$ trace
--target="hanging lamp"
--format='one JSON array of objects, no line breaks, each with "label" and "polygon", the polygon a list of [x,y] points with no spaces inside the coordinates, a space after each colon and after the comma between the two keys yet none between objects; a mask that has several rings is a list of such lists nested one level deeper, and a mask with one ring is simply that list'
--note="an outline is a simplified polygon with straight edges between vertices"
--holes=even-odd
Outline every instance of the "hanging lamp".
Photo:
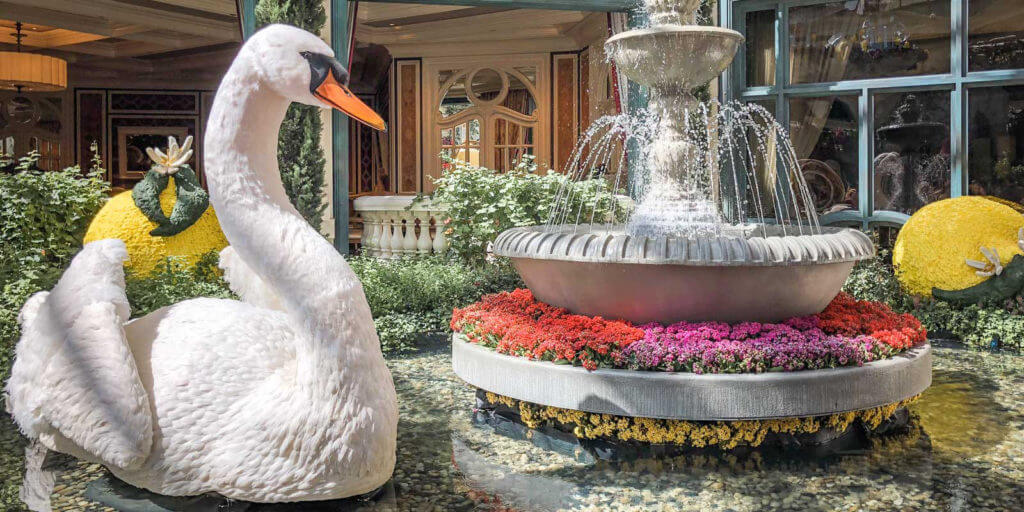
[{"label": "hanging lamp", "polygon": [[18,51],[0,51],[0,89],[35,92],[50,92],[62,90],[67,87],[67,62],[59,58],[33,53],[22,52],[22,23],[17,21],[15,35]]}]

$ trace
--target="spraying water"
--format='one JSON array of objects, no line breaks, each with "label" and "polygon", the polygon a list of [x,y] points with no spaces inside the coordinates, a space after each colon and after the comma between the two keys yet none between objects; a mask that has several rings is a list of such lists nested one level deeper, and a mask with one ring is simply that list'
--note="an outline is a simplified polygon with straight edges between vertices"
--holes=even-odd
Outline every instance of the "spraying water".
[{"label": "spraying water", "polygon": [[[611,194],[628,186],[637,204],[623,215],[625,233],[637,237],[702,238],[728,236],[765,236],[766,230],[756,228],[770,223],[781,226],[784,234],[817,233],[819,225],[813,203],[788,135],[767,110],[755,104],[699,102],[690,91],[712,79],[728,66],[740,40],[733,31],[694,25],[696,4],[693,0],[645,0],[652,25],[622,38],[612,37],[605,46],[611,59],[630,79],[650,87],[649,107],[641,112],[599,118],[580,139],[565,170],[573,180],[605,178],[613,185],[607,197],[599,196],[595,201],[615,201]],[[595,219],[585,213],[597,210],[596,204],[581,205],[567,188],[559,192],[547,227],[561,230],[568,224],[587,231],[606,219]]]}]

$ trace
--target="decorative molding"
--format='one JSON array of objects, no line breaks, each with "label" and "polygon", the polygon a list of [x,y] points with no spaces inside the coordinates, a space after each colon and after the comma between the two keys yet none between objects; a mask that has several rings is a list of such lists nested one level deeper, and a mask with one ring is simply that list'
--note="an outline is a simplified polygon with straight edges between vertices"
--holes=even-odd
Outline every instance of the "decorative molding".
[{"label": "decorative molding", "polygon": [[[478,7],[483,6],[504,7],[516,9],[580,10],[585,11],[627,11],[637,6],[637,0],[418,0],[414,3],[434,5],[445,5]],[[383,3],[409,3],[409,0],[362,0],[368,3],[378,2]]]},{"label": "decorative molding", "polygon": [[[137,25],[156,30],[169,30],[202,37],[216,37],[222,40],[240,40],[239,28],[237,17],[177,7],[173,5],[151,2],[136,4],[115,0],[91,0],[87,2],[76,0],[5,0],[4,4],[9,4],[23,8],[56,11],[62,14],[102,20],[97,27],[86,28],[78,24],[77,30],[90,33],[103,33],[95,31],[100,28],[108,28],[113,23]],[[103,13],[103,18],[93,18],[97,13]],[[53,21],[42,21],[44,25]],[[60,27],[73,29],[76,27]]]},{"label": "decorative molding", "polygon": [[392,97],[392,141],[394,166],[392,191],[401,194],[415,194],[421,190],[423,181],[422,162],[422,138],[423,130],[420,117],[422,109],[422,62],[418,59],[395,59],[393,64]]},{"label": "decorative molding", "polygon": [[394,58],[408,58],[412,57],[427,58],[462,57],[493,56],[503,54],[524,54],[575,51],[579,47],[572,38],[565,36],[556,36],[525,39],[497,40],[465,42],[424,43],[398,43],[384,44]]},{"label": "decorative molding", "polygon": [[568,162],[579,135],[579,104],[578,97],[580,88],[579,73],[579,56],[576,52],[552,55],[553,78],[552,83],[552,124],[553,128],[552,151],[552,169],[561,170]]},{"label": "decorative molding", "polygon": [[98,134],[99,140],[94,141],[99,144],[100,155],[107,170],[106,180],[110,181],[112,177],[109,164],[110,160],[107,153],[108,146],[107,141],[106,95],[104,90],[85,90],[75,90],[74,124],[75,128],[75,160],[83,168],[87,168],[90,158],[89,147],[93,141],[84,139],[82,124],[82,118],[83,114],[82,101],[83,96],[96,97],[92,99],[99,102],[99,110],[93,114],[98,115],[98,127],[91,127],[89,131],[95,133],[94,130],[98,128]]}]

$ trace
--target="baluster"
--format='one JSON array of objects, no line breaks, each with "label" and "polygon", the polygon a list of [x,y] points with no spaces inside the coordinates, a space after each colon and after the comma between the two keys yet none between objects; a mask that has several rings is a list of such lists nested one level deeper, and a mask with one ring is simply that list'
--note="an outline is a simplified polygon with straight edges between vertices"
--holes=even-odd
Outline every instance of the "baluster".
[{"label": "baluster", "polygon": [[416,243],[416,250],[419,255],[426,255],[430,253],[432,249],[432,241],[430,235],[430,212],[422,210],[416,210],[414,214],[415,219],[419,221],[419,236]]},{"label": "baluster", "polygon": [[399,216],[398,212],[389,209],[386,213],[393,227],[393,231],[390,239],[391,241],[390,246],[391,250],[389,258],[392,259],[400,259],[403,255],[403,241],[402,220]]},{"label": "baluster", "polygon": [[385,259],[391,258],[392,254],[391,250],[392,232],[392,219],[386,210],[378,213],[381,216],[382,230],[379,242],[379,257]]},{"label": "baluster", "polygon": [[363,213],[364,222],[363,243],[363,254],[369,257],[375,257],[379,254],[380,224],[379,215],[375,212],[367,211]]},{"label": "baluster", "polygon": [[405,232],[403,240],[402,253],[404,257],[414,257],[416,254],[417,244],[417,240],[415,232],[415,216],[410,210],[402,210],[400,214],[405,224]]},{"label": "baluster", "polygon": [[447,216],[445,211],[431,211],[430,213],[434,220],[435,228],[435,236],[433,242],[433,249],[436,254],[443,254],[446,252],[448,245],[447,239],[445,233],[447,227],[444,222]]},{"label": "baluster", "polygon": [[369,247],[371,234],[371,221],[366,212],[357,212],[362,218],[362,226],[359,243],[359,252],[363,255],[369,255],[370,248]]}]

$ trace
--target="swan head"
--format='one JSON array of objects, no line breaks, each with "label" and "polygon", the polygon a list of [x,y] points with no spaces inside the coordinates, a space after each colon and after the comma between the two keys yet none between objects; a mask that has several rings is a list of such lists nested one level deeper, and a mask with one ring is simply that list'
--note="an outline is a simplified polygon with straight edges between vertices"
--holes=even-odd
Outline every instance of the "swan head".
[{"label": "swan head", "polygon": [[333,50],[320,38],[304,30],[287,25],[275,24],[263,28],[251,36],[244,49],[252,53],[256,73],[262,83],[280,95],[292,101],[323,108],[334,108],[375,129],[386,130],[386,125],[382,118],[348,89],[349,72],[335,57]]}]

